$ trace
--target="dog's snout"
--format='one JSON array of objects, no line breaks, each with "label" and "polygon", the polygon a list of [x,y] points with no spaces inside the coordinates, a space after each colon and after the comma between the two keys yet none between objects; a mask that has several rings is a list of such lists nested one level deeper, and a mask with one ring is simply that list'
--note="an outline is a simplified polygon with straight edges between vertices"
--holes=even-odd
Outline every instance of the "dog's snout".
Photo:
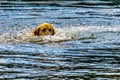
[{"label": "dog's snout", "polygon": [[49,31],[46,31],[46,35],[51,35]]}]

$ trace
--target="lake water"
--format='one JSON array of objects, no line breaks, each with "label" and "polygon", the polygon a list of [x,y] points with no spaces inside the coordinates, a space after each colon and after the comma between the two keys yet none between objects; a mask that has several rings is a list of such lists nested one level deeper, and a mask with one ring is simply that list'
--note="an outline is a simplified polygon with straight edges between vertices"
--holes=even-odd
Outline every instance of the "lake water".
[{"label": "lake water", "polygon": [[[0,79],[5,80],[120,80],[120,5],[120,1],[114,0],[105,1],[101,0],[94,0],[88,1],[90,0],[72,1],[16,1],[8,1],[2,0],[4,1],[0,1]],[[53,36],[41,36],[37,37],[29,35],[36,26],[44,22],[48,22],[55,26],[56,34]]]}]

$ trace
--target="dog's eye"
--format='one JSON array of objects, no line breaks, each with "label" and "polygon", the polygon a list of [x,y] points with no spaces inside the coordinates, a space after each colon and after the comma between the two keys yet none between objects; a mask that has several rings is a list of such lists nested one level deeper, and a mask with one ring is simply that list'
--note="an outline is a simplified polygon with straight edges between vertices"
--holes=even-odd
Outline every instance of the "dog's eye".
[{"label": "dog's eye", "polygon": [[50,32],[53,30],[49,29]]},{"label": "dog's eye", "polygon": [[45,28],[41,31],[45,32],[47,30]]}]

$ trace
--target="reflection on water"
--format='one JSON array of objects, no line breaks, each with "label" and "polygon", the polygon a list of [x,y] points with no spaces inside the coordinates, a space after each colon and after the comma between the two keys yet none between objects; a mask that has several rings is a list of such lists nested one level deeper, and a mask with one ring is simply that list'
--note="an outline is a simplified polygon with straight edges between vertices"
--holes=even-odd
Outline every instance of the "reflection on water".
[{"label": "reflection on water", "polygon": [[[86,0],[66,1],[56,1],[58,0],[50,1],[36,1],[18,0],[14,1],[4,0],[0,2],[0,79],[4,80],[22,80],[20,79],[27,80],[43,80],[59,80],[63,79],[68,80],[74,80],[72,79],[79,80],[119,80],[120,78],[120,25],[119,27],[120,21],[120,11],[119,6],[120,0],[100,0],[90,1]],[[29,35],[36,26],[43,22],[48,22],[54,25],[56,29],[56,35],[52,36],[33,37]]]}]

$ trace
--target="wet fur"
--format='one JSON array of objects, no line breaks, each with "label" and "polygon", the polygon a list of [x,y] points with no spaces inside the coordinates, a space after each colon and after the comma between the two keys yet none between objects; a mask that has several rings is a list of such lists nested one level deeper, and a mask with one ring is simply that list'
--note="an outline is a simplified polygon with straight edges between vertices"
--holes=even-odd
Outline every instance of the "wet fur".
[{"label": "wet fur", "polygon": [[55,34],[55,30],[53,26],[51,24],[47,23],[43,23],[41,24],[37,27],[35,28],[33,32],[33,36],[39,36],[50,35],[54,35]]}]

